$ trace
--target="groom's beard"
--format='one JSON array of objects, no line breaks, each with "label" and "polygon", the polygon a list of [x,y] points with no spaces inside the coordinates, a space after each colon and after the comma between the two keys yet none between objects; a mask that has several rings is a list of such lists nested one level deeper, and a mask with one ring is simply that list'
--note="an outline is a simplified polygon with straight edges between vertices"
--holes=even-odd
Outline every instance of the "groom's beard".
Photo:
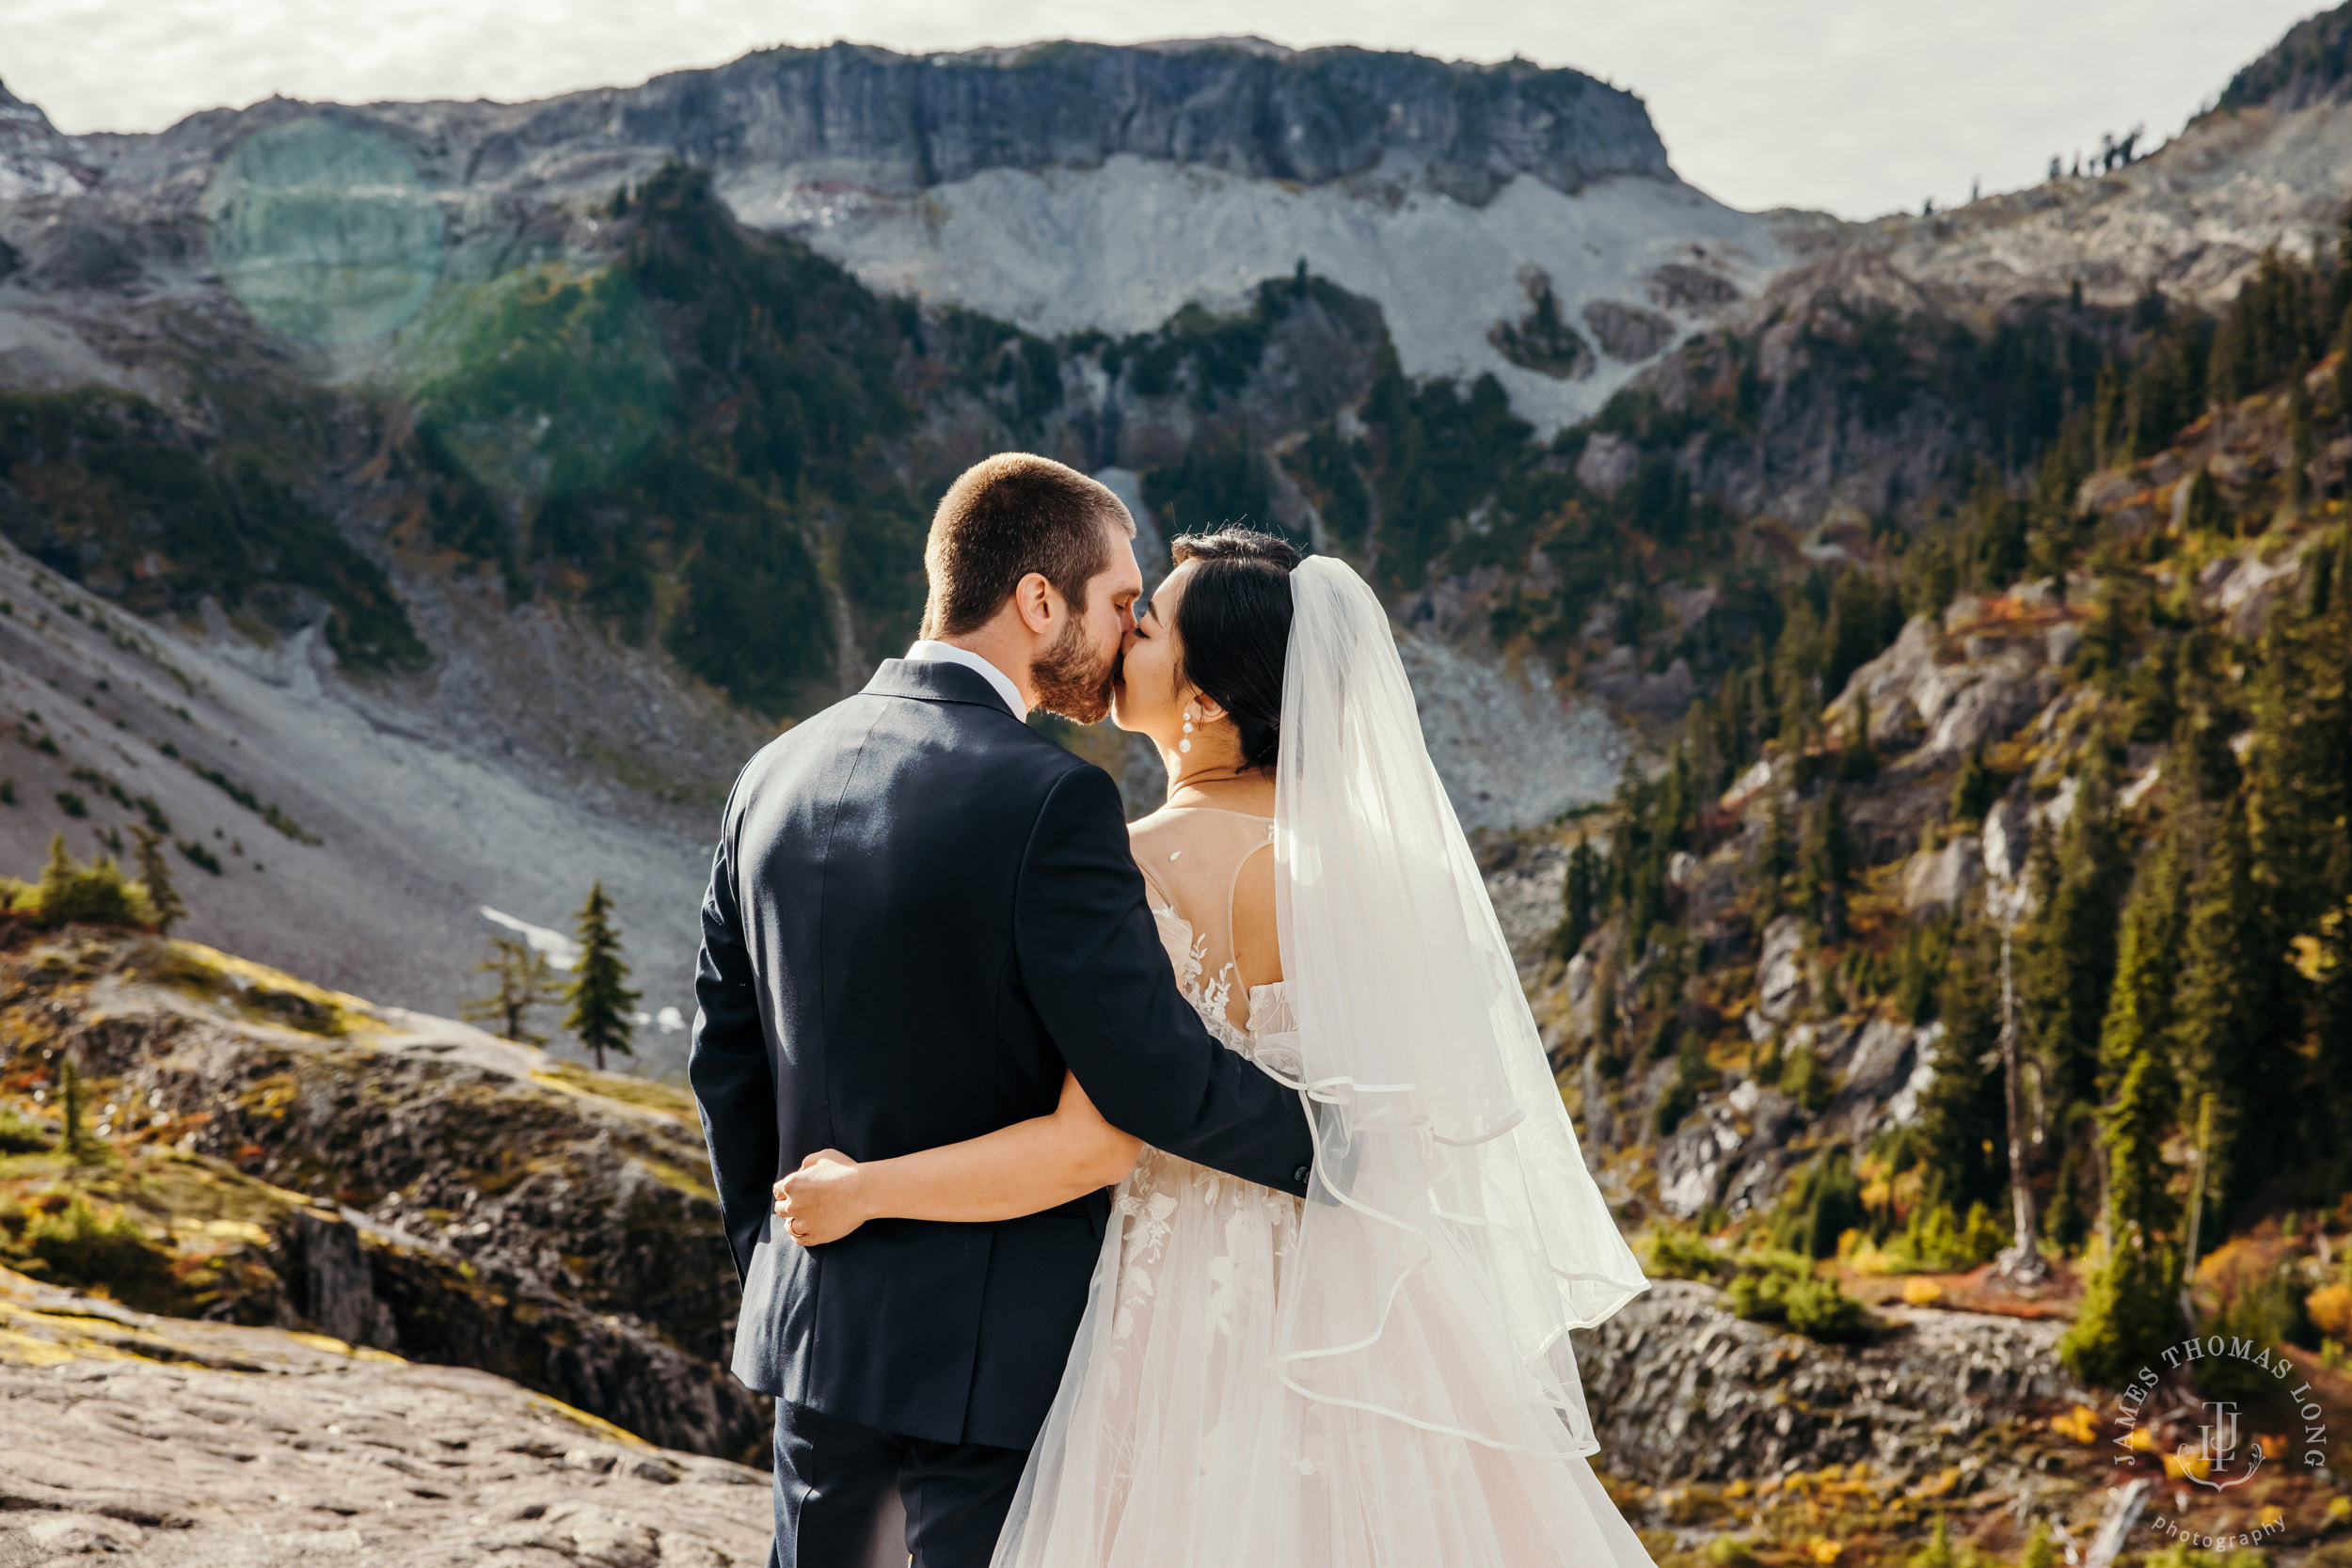
[{"label": "groom's beard", "polygon": [[1098,657],[1091,652],[1083,625],[1074,618],[1052,645],[1032,663],[1031,679],[1039,696],[1038,706],[1081,724],[1093,724],[1108,714],[1120,654],[1117,644]]}]

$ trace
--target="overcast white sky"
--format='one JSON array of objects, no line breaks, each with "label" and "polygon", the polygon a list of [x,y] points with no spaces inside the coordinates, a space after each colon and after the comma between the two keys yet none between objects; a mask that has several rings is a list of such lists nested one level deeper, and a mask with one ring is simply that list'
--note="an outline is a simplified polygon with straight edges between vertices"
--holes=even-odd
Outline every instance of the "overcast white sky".
[{"label": "overcast white sky", "polygon": [[2144,124],[2161,141],[2317,0],[1307,0],[1279,8],[1229,0],[0,0],[0,79],[68,131],[160,129],[194,110],[282,94],[314,100],[534,97],[723,61],[772,43],[818,44],[842,37],[914,52],[1067,37],[1110,41],[1252,33],[1295,46],[1344,42],[1486,61],[1514,55],[1581,69],[1643,94],[1681,175],[1734,206],[1819,206],[1853,218],[1963,199],[1977,178],[1988,192],[2035,182],[2052,155],[2094,148],[2101,132]]}]

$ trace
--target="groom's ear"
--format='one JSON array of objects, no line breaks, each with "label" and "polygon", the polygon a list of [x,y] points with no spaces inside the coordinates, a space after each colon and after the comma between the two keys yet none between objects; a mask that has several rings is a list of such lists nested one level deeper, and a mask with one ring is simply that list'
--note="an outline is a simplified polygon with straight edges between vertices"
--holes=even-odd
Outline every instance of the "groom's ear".
[{"label": "groom's ear", "polygon": [[1057,630],[1058,620],[1067,613],[1067,608],[1060,594],[1043,574],[1032,572],[1024,576],[1015,585],[1010,603],[1021,623],[1034,636],[1049,636]]}]

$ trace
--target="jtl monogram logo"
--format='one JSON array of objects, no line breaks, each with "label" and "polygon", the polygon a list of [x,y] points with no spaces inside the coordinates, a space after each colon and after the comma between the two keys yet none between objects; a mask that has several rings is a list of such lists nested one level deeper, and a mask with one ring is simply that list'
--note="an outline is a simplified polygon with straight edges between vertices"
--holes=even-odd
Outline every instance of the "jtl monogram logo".
[{"label": "jtl monogram logo", "polygon": [[2265,1456],[2259,1440],[2249,1446],[2249,1460],[2240,1468],[2231,1468],[2236,1457],[2239,1434],[2239,1408],[2234,1402],[2207,1401],[2204,1405],[2209,1423],[2200,1428],[2202,1436],[2200,1445],[2177,1445],[2176,1454],[2183,1476],[2195,1484],[2219,1491],[2244,1483],[2260,1470]]}]

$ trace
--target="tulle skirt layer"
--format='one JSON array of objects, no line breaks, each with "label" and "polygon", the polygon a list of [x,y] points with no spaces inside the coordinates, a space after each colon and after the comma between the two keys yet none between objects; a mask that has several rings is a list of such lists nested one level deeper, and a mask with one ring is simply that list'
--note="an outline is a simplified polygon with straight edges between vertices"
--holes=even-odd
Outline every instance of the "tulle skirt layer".
[{"label": "tulle skirt layer", "polygon": [[[1297,1256],[1304,1205],[1286,1196],[1150,1150],[1120,1191],[1073,1357],[993,1560],[997,1568],[1649,1568],[1649,1558],[1573,1447],[1565,1423],[1525,1399],[1524,1378],[1474,1332],[1492,1313],[1462,1293],[1478,1289],[1440,1258],[1404,1280],[1375,1356],[1319,1370],[1313,1401],[1285,1387],[1274,1366],[1283,1268]],[[1438,1417],[1422,1425],[1345,1403],[1350,1374],[1378,1379],[1362,1402]],[[1432,1427],[1503,1437],[1505,1448]]]}]

